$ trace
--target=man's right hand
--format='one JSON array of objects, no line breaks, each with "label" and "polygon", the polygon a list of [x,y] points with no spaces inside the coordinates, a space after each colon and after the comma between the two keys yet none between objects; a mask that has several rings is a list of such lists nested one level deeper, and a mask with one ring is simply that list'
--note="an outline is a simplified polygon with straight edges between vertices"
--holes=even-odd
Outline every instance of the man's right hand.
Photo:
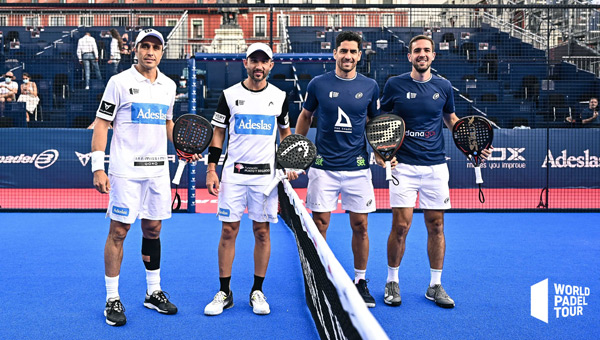
[{"label": "man's right hand", "polygon": [[109,193],[110,189],[110,183],[107,175],[105,171],[101,170],[98,170],[94,172],[93,184],[97,191],[101,193]]},{"label": "man's right hand", "polygon": [[218,176],[215,170],[211,170],[207,172],[206,179],[206,184],[208,191],[211,195],[218,196],[220,185]]}]

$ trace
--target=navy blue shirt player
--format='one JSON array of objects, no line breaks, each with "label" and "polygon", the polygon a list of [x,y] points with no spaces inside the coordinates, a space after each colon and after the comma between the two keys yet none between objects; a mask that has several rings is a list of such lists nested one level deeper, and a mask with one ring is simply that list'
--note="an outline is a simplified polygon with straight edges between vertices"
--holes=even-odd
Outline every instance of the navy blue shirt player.
[{"label": "navy blue shirt player", "polygon": [[368,307],[375,307],[375,301],[368,291],[366,280],[366,268],[368,260],[369,244],[367,229],[367,215],[376,210],[374,193],[367,151],[365,129],[368,118],[379,114],[379,87],[375,81],[357,73],[356,66],[361,57],[362,40],[359,34],[347,31],[339,33],[336,39],[336,47],[333,51],[336,67],[335,71],[314,78],[308,85],[306,102],[297,122],[296,133],[306,136],[314,115],[318,117],[317,126],[316,144],[318,156],[308,174],[309,180],[307,190],[306,205],[313,213],[313,220],[324,239],[329,225],[331,211],[336,210],[340,193],[343,209],[349,211],[350,223],[352,230],[352,245],[354,256],[355,286]]}]

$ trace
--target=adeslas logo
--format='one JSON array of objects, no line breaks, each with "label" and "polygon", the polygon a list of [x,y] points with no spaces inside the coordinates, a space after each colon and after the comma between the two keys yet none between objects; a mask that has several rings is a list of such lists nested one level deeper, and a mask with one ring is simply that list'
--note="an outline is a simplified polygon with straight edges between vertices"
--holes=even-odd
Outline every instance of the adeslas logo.
[{"label": "adeslas logo", "polygon": [[132,103],[131,108],[131,119],[132,123],[143,124],[148,124],[165,125],[167,116],[168,106],[169,105],[146,103]]},{"label": "adeslas logo", "polygon": [[275,124],[275,116],[257,115],[245,115],[241,114],[235,116],[235,123],[234,125],[236,134],[266,135],[271,135],[273,132]]}]

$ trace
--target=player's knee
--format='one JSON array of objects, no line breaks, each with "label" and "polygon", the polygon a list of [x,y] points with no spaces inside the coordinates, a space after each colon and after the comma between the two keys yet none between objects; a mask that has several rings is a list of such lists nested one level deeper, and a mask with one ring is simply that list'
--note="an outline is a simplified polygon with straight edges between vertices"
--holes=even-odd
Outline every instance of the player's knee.
[{"label": "player's knee", "polygon": [[143,237],[146,238],[151,239],[155,239],[159,238],[162,225],[161,221],[156,221],[144,220],[142,221],[142,225]]},{"label": "player's knee", "polygon": [[367,223],[356,223],[352,225],[353,234],[362,238],[367,238],[368,236],[368,227]]},{"label": "player's knee", "polygon": [[436,219],[434,220],[428,221],[427,225],[428,233],[431,235],[443,235],[444,231],[443,226],[443,220],[441,219]]},{"label": "player's knee", "polygon": [[110,232],[109,233],[109,237],[113,242],[118,243],[122,243],[125,239],[127,235],[128,231],[127,229],[123,228],[112,228]]},{"label": "player's knee", "polygon": [[258,242],[265,243],[269,241],[270,237],[270,235],[268,229],[257,229],[259,230],[255,230],[254,234],[256,242]]},{"label": "player's knee", "polygon": [[222,229],[222,231],[221,236],[223,240],[231,240],[236,238],[237,232],[237,228],[234,227],[230,225],[224,225]]}]

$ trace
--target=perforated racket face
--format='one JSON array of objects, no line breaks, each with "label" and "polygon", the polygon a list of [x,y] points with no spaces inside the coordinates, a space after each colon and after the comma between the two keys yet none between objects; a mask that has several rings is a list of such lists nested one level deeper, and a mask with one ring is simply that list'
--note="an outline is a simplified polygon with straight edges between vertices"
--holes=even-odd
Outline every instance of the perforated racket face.
[{"label": "perforated racket face", "polygon": [[488,120],[479,116],[469,116],[463,118],[456,122],[453,128],[453,139],[457,147],[476,165],[480,164],[481,151],[487,148],[491,145],[493,138],[493,128]]},{"label": "perforated racket face", "polygon": [[212,136],[212,127],[209,121],[202,117],[194,114],[184,114],[177,119],[174,125],[173,132],[173,140],[175,148],[180,152],[177,153],[181,156],[186,154],[190,155],[203,152],[210,143]]},{"label": "perforated racket face", "polygon": [[390,114],[385,114],[376,117],[368,122],[366,128],[366,135],[368,141],[374,150],[376,152],[386,161],[390,161],[401,146],[405,135],[405,124],[401,117]]},{"label": "perforated racket face", "polygon": [[304,170],[308,168],[313,162],[315,160],[317,151],[315,145],[307,138],[301,135],[296,134],[292,134],[283,139],[280,144],[277,151],[277,163],[281,168],[290,169],[297,169]]}]

